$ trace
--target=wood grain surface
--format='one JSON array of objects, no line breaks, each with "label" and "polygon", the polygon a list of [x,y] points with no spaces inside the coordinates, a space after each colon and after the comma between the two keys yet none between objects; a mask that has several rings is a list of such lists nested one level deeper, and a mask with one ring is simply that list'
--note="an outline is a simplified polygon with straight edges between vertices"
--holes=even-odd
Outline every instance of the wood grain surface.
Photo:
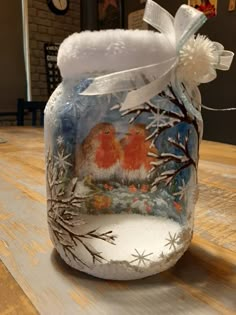
[{"label": "wood grain surface", "polygon": [[195,214],[195,232],[190,248],[179,262],[171,270],[143,280],[126,282],[105,281],[91,277],[67,267],[54,251],[48,236],[45,195],[45,174],[43,144],[43,129],[27,127],[1,127],[0,136],[6,139],[7,143],[0,144],[0,260],[0,314],[43,314],[47,315],[74,314],[138,315],[143,314],[236,314],[236,147],[212,142],[203,142],[201,146],[201,156],[199,168],[200,194]]}]

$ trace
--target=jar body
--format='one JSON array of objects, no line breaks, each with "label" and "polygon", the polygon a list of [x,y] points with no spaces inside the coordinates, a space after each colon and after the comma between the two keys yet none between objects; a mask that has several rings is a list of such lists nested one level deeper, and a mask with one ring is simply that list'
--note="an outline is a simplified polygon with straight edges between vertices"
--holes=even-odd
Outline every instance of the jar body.
[{"label": "jar body", "polygon": [[72,267],[95,276],[107,279],[125,280],[142,278],[163,271],[174,265],[188,247],[192,236],[194,208],[197,196],[197,171],[199,140],[201,132],[201,123],[189,114],[184,105],[179,99],[173,87],[169,85],[162,93],[141,106],[122,112],[120,106],[127,94],[121,93],[99,96],[83,96],[79,93],[90,83],[86,79],[78,81],[63,81],[48,102],[45,113],[45,139],[46,145],[48,222],[51,239],[62,258]]}]

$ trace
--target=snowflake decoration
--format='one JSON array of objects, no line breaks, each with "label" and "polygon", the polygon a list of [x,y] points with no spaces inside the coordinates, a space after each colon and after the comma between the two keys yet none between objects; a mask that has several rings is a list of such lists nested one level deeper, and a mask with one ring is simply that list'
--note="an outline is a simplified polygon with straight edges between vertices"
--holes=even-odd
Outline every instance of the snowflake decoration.
[{"label": "snowflake decoration", "polygon": [[188,188],[186,184],[185,183],[184,179],[182,179],[182,185],[179,185],[178,187],[179,191],[172,194],[175,196],[179,196],[179,200],[181,200],[185,197],[187,189]]},{"label": "snowflake decoration", "polygon": [[145,250],[141,253],[143,254],[139,253],[139,252],[136,248],[135,250],[137,254],[132,254],[133,257],[135,257],[135,259],[129,262],[131,263],[138,262],[138,265],[139,267],[142,262],[145,267],[146,263],[144,263],[150,261],[149,257],[148,259],[147,257],[151,255],[153,255],[153,253],[145,254]]},{"label": "snowflake decoration", "polygon": [[111,42],[106,48],[105,56],[109,56],[113,55],[115,56],[121,54],[121,52],[122,52],[126,49],[124,41],[120,40],[119,40],[115,42]]},{"label": "snowflake decoration", "polygon": [[64,155],[64,150],[60,151],[62,152],[58,152],[57,156],[54,155],[55,161],[56,159],[55,166],[57,165],[60,169],[62,169],[66,170],[66,166],[72,166],[72,164],[67,161],[66,161],[70,156],[72,154]]},{"label": "snowflake decoration", "polygon": [[161,114],[160,112],[160,108],[159,107],[155,113],[152,109],[152,112],[153,116],[147,118],[152,121],[149,124],[146,128],[148,129],[156,127],[157,128],[164,123],[166,123],[167,117],[165,116],[165,112],[164,110]]},{"label": "snowflake decoration", "polygon": [[165,246],[169,246],[169,250],[171,250],[173,247],[174,251],[176,251],[176,247],[178,244],[179,237],[176,232],[173,236],[172,236],[170,232],[169,233],[169,238],[166,238],[167,242],[168,241],[165,245]]},{"label": "snowflake decoration", "polygon": [[57,137],[56,141],[59,146],[64,144],[64,139],[61,135]]}]

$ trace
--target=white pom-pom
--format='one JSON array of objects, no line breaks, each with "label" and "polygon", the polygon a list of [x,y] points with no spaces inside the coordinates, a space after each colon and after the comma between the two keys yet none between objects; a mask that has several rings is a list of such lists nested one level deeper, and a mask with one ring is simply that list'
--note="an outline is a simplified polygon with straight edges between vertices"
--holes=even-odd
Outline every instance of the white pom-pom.
[{"label": "white pom-pom", "polygon": [[216,50],[214,43],[206,37],[201,35],[197,35],[196,37],[191,37],[188,42],[184,45],[179,54],[178,73],[180,81],[186,81],[190,83],[197,84],[203,83],[205,81],[205,77],[209,74],[213,74],[215,71],[215,65],[217,61],[217,57]]}]

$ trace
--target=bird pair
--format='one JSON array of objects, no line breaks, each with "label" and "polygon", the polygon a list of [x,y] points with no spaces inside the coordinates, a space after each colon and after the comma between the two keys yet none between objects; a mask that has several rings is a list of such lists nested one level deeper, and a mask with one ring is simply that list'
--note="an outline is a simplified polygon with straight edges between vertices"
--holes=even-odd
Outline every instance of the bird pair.
[{"label": "bird pair", "polygon": [[116,136],[116,131],[113,125],[109,123],[104,122],[98,124],[92,128],[87,136],[77,150],[76,155],[76,174],[79,178],[83,178],[89,176],[96,182],[108,182],[115,181],[135,187],[145,185],[148,183],[148,177],[154,158],[147,154],[150,152],[157,154],[157,149],[154,147],[150,149],[150,141],[146,140],[149,134],[145,127],[145,124],[131,124],[128,131],[120,141]]}]

